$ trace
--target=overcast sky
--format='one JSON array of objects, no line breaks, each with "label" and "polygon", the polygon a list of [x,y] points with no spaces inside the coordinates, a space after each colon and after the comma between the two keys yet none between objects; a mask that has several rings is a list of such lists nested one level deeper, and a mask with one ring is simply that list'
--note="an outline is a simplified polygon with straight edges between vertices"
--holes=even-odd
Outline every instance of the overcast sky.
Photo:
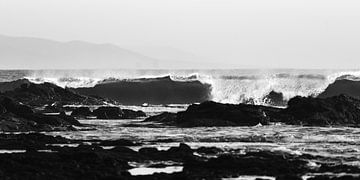
[{"label": "overcast sky", "polygon": [[[123,48],[135,50],[155,56],[161,56],[161,50],[173,49],[200,57],[199,61],[224,62],[246,68],[360,68],[360,0],[354,0],[14,0],[0,0],[0,34],[15,36],[25,36],[46,38],[60,41],[81,40],[98,43],[113,43]],[[178,56],[174,51],[173,56]]]}]

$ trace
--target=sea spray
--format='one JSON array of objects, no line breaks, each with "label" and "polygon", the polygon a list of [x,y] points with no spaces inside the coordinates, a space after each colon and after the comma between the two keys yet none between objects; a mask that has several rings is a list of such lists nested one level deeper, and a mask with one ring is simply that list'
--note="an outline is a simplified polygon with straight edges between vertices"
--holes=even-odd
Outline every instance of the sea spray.
[{"label": "sea spray", "polygon": [[360,71],[354,70],[107,70],[63,70],[54,72],[34,71],[25,77],[35,83],[50,82],[58,85],[62,87],[70,87],[74,88],[85,87],[92,87],[97,84],[112,81],[125,81],[148,80],[163,77],[169,77],[173,81],[199,81],[205,84],[211,85],[210,100],[226,103],[250,103],[262,105],[267,105],[266,96],[272,91],[282,93],[285,101],[297,96],[316,96],[325,90],[327,86],[339,78],[354,80],[359,80],[360,75]]}]

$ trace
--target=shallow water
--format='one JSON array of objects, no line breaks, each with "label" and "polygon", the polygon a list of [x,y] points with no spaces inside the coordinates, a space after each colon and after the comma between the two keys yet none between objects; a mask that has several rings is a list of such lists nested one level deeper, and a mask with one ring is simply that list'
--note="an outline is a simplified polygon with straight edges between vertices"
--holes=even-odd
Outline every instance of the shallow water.
[{"label": "shallow water", "polygon": [[[242,154],[247,152],[260,151],[264,150],[285,152],[298,155],[305,154],[318,155],[324,157],[323,160],[330,163],[342,163],[356,166],[360,166],[360,128],[336,127],[309,127],[282,125],[259,126],[253,127],[207,127],[185,128],[168,127],[164,126],[148,127],[154,123],[142,122],[142,118],[132,120],[80,120],[81,123],[93,125],[92,127],[86,130],[71,132],[67,131],[63,132],[51,132],[47,134],[58,135],[73,139],[91,140],[98,139],[106,140],[127,139],[143,143],[143,146],[131,147],[135,150],[144,147],[155,147],[159,149],[167,149],[174,146],[178,146],[180,142],[188,143],[192,148],[205,147],[217,147],[229,152]],[[135,126],[129,126],[130,124]]]}]

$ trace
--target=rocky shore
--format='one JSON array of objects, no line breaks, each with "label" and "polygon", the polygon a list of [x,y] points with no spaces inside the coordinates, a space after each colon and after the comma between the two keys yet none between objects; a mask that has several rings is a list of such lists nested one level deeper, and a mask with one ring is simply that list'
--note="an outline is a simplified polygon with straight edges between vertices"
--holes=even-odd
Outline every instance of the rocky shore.
[{"label": "rocky shore", "polygon": [[[273,177],[279,180],[284,179],[301,179],[302,176],[308,175],[310,180],[321,179],[356,179],[359,177],[353,176],[318,176],[310,174],[316,174],[329,172],[354,173],[360,173],[360,169],[350,166],[321,163],[317,163],[317,160],[322,158],[321,156],[299,155],[290,154],[282,152],[272,152],[268,151],[256,152],[249,152],[245,154],[230,154],[220,149],[208,147],[193,149],[185,144],[181,144],[177,147],[173,147],[167,150],[159,150],[155,148],[141,148],[136,151],[131,148],[139,144],[123,140],[112,144],[112,148],[105,148],[107,144],[106,141],[90,141],[73,140],[60,137],[55,137],[39,134],[0,134],[0,141],[1,147],[11,153],[0,153],[0,179],[37,179],[219,179],[227,177],[237,177],[245,175],[262,176]],[[162,168],[174,166],[181,166],[183,171],[170,174],[164,173],[157,173],[149,175],[135,175],[130,173],[139,166],[149,168]]]},{"label": "rocky shore", "polygon": [[[118,107],[111,107],[107,105],[115,102],[100,97],[96,97],[81,95],[68,89],[60,87],[50,83],[36,84],[32,83],[27,80],[20,80],[12,82],[0,83],[0,120],[0,131],[19,131],[23,132],[32,131],[43,131],[66,130],[75,130],[74,126],[82,126],[75,118],[84,118],[88,116],[94,116],[99,119],[129,119],[143,117],[147,116],[144,112],[125,109],[121,109]],[[65,107],[64,105],[80,105],[85,107],[73,108]],[[101,106],[92,111],[90,111],[88,105],[94,105]],[[67,115],[66,112],[72,112],[71,115]]]},{"label": "rocky shore", "polygon": [[[359,179],[360,167],[338,163],[326,163],[323,159],[327,157],[281,151],[273,151],[265,150],[257,151],[233,149],[229,151],[215,147],[201,147],[193,148],[183,142],[166,150],[142,146],[162,141],[149,141],[124,139],[103,140],[99,139],[81,140],[69,139],[62,137],[28,132],[65,131],[80,131],[76,128],[83,126],[78,120],[93,117],[97,119],[133,119],[146,117],[145,112],[126,109],[108,105],[113,101],[95,96],[82,95],[70,89],[62,88],[49,83],[35,84],[24,80],[12,84],[8,83],[3,86],[0,97],[0,130],[4,133],[0,133],[0,179],[121,179],[211,179],[234,178],[245,176],[255,176],[259,179],[275,179],[279,180],[307,178],[311,180]],[[259,126],[281,123],[290,125],[313,126],[327,126],[360,127],[360,100],[346,95],[339,95],[329,97],[295,97],[290,100],[285,108],[243,104],[224,104],[208,101],[198,104],[192,104],[184,111],[173,113],[167,112],[147,118],[144,122],[157,122],[163,125],[179,127]],[[157,173],[142,175],[132,173],[138,168],[150,168],[161,169],[175,167],[181,169],[168,173]],[[274,93],[270,94],[268,98],[277,103],[283,103],[281,94]],[[67,103],[81,106],[79,107],[66,107]],[[331,162],[341,162],[334,156]]]}]

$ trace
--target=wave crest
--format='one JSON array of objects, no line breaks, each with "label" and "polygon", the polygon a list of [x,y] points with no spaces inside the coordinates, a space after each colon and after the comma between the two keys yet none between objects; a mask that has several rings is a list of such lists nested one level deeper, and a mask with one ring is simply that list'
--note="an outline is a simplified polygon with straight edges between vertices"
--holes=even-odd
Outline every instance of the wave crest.
[{"label": "wave crest", "polygon": [[233,72],[229,74],[225,71],[221,73],[215,73],[212,71],[207,72],[189,73],[167,73],[160,75],[157,72],[156,75],[144,75],[136,76],[132,75],[128,76],[116,76],[100,77],[98,78],[82,76],[47,77],[31,76],[26,78],[35,83],[39,83],[48,82],[53,83],[62,87],[70,87],[74,88],[85,87],[93,87],[98,84],[120,81],[137,81],[152,81],[166,78],[171,81],[180,81],[184,82],[189,81],[199,81],[205,84],[211,85],[211,99],[218,102],[227,103],[247,103],[263,105],[268,105],[267,95],[271,92],[275,92],[282,93],[284,100],[286,101],[296,96],[316,96],[325,90],[327,86],[337,80],[346,79],[360,81],[360,71],[321,72],[308,73],[288,72],[284,73],[280,72],[265,74],[259,72],[246,74]]}]

